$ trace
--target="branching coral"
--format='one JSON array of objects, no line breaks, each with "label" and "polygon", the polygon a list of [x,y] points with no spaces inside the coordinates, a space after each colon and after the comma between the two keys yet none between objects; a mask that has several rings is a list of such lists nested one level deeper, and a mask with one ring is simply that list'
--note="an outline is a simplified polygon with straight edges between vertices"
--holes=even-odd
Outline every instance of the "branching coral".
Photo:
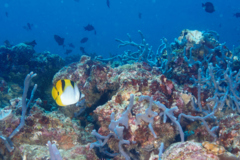
[{"label": "branching coral", "polygon": [[27,104],[26,101],[27,94],[29,87],[30,83],[33,77],[34,77],[38,74],[34,74],[33,71],[26,76],[24,83],[24,89],[22,97],[22,112],[21,121],[19,125],[7,138],[2,135],[0,135],[0,137],[4,142],[5,145],[9,152],[12,152],[14,149],[13,143],[11,142],[11,138],[13,138],[20,130],[24,125],[25,123],[25,118],[26,112],[33,98],[35,92],[37,88],[37,85],[35,84],[33,89],[31,95],[29,102]]},{"label": "branching coral", "polygon": [[[90,133],[96,137],[98,141],[91,144],[90,148],[97,147],[102,147],[106,144],[108,140],[112,135],[119,140],[119,146],[118,144],[119,150],[122,156],[124,156],[126,160],[130,160],[130,158],[127,153],[126,154],[122,147],[123,144],[130,144],[130,141],[128,140],[124,140],[123,137],[123,133],[124,127],[127,128],[128,128],[128,114],[131,113],[131,110],[133,106],[134,99],[134,95],[132,93],[130,97],[130,102],[128,106],[126,111],[123,112],[121,118],[119,118],[116,122],[114,119],[115,114],[114,111],[111,115],[111,122],[109,126],[109,130],[113,132],[114,133],[111,133],[107,136],[103,136],[98,133],[94,130]],[[119,126],[119,124],[123,125],[124,126]]]},{"label": "branching coral", "polygon": [[140,101],[146,100],[145,99],[149,101],[149,106],[147,110],[146,110],[144,114],[141,113],[136,115],[136,124],[139,125],[140,125],[141,121],[142,120],[143,120],[148,123],[150,124],[148,126],[150,130],[151,131],[155,138],[157,138],[157,137],[153,129],[152,124],[153,126],[154,117],[155,117],[159,114],[153,111],[152,112],[152,108],[153,98],[148,96],[142,96],[139,98],[139,102]]}]

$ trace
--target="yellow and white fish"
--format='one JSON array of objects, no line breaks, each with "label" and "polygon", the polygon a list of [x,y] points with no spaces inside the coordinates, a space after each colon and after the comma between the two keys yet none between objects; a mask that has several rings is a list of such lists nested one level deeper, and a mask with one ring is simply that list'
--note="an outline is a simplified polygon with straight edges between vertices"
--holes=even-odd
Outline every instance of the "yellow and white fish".
[{"label": "yellow and white fish", "polygon": [[79,90],[77,84],[72,81],[68,79],[65,79],[57,81],[56,85],[53,87],[52,92],[52,96],[53,98],[59,106],[65,106],[77,103],[82,96],[84,96]]}]

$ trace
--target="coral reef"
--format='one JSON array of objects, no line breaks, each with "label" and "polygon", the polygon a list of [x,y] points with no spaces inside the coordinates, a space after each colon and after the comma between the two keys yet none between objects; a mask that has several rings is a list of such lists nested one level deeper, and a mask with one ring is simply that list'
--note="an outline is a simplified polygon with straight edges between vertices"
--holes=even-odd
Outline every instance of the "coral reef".
[{"label": "coral reef", "polygon": [[[51,88],[52,86],[51,81],[53,76],[58,70],[64,66],[64,60],[60,56],[55,54],[51,54],[50,52],[36,53],[34,49],[34,45],[26,43],[22,43],[12,46],[10,45],[0,46],[0,57],[1,61],[0,65],[1,71],[0,76],[0,80],[5,82],[4,86],[0,82],[0,107],[5,107],[3,106],[9,105],[9,100],[20,96],[22,91],[20,86],[22,86],[22,80],[24,79],[25,75],[32,71],[38,74],[41,78],[36,79],[34,82],[38,84],[39,88],[37,92],[38,96],[44,100],[44,101],[53,102],[52,99],[45,95],[51,92]],[[50,110],[51,108],[50,103],[44,107],[45,109]],[[11,94],[5,92],[9,89]]]},{"label": "coral reef", "polygon": [[229,159],[233,159],[237,160],[237,157],[236,157],[232,154],[225,151],[224,148],[215,144],[212,144],[208,142],[199,143],[195,142],[185,142],[183,143],[176,143],[170,146],[164,153],[162,157],[164,160],[181,159],[185,159],[204,160],[210,160]]},{"label": "coral reef", "polygon": [[[44,102],[40,98],[33,102],[25,120],[25,126],[11,139],[16,146],[14,150],[10,155],[1,143],[1,154],[14,159],[20,156],[27,159],[46,159],[51,156],[42,153],[48,150],[47,143],[58,148],[59,152],[63,159],[111,159],[118,160],[129,159],[140,160],[149,159],[153,160],[184,159],[238,159],[240,155],[239,121],[240,105],[239,79],[240,75],[237,56],[226,47],[225,43],[220,43],[218,34],[213,31],[185,30],[181,32],[180,36],[170,44],[165,37],[155,53],[139,30],[142,40],[140,44],[133,42],[129,34],[129,41],[117,40],[122,47],[130,45],[136,47],[138,51],[126,51],[121,55],[114,56],[108,59],[83,55],[79,61],[70,64],[62,68],[54,76],[51,83],[55,84],[59,79],[69,79],[75,82],[86,98],[74,106],[59,107],[59,111],[45,112],[43,108]],[[3,109],[12,111],[12,115],[2,120],[0,128],[4,136],[9,136],[16,127],[20,124],[21,98],[11,99],[11,104]],[[6,92],[6,81],[1,81],[0,88]],[[118,58],[119,63],[113,67],[111,63]],[[135,62],[129,65],[129,61]]]},{"label": "coral reef", "polygon": [[[38,98],[31,106],[30,112],[25,120],[25,125],[16,136],[12,137],[12,141],[15,146],[14,152],[10,155],[3,149],[5,148],[3,144],[1,144],[1,154],[10,156],[13,160],[23,159],[20,157],[25,157],[28,159],[39,159],[50,157],[50,155],[45,153],[49,151],[46,145],[49,140],[58,146],[60,153],[63,158],[69,158],[76,159],[80,157],[87,159],[89,157],[96,157],[95,153],[89,150],[90,142],[93,142],[94,138],[90,133],[94,126],[89,125],[84,128],[80,127],[80,122],[72,120],[68,117],[66,117],[62,114],[56,111],[49,113],[45,113],[44,110],[40,106],[42,102]],[[3,135],[9,136],[13,130],[20,124],[20,117],[19,113],[21,110],[21,105],[19,106],[20,101],[4,108],[11,109],[13,113],[11,117],[1,122],[1,130]],[[90,155],[86,155],[87,152]]]},{"label": "coral reef", "polygon": [[[97,147],[102,147],[106,144],[115,153],[120,153],[127,159],[130,157],[138,159],[145,159],[150,156],[150,152],[156,152],[163,141],[166,148],[175,141],[179,141],[178,133],[181,133],[181,139],[184,140],[182,128],[185,128],[185,133],[193,131],[193,135],[185,138],[194,139],[202,143],[203,139],[211,141],[218,140],[217,136],[219,127],[216,119],[224,116],[221,112],[223,106],[230,106],[230,104],[237,104],[232,110],[228,110],[228,114],[234,112],[234,108],[238,108],[238,101],[231,101],[231,95],[237,97],[238,93],[234,95],[238,82],[234,85],[230,95],[226,91],[228,87],[224,87],[221,83],[225,83],[231,88],[230,80],[239,76],[231,77],[234,73],[230,68],[229,60],[234,60],[230,51],[226,49],[226,45],[218,43],[218,34],[213,31],[202,32],[198,31],[183,30],[182,34],[178,40],[170,44],[164,38],[155,56],[153,52],[146,42],[141,32],[139,32],[142,38],[142,44],[138,44],[132,41],[129,35],[130,40],[126,41],[116,40],[121,43],[120,46],[132,45],[137,47],[139,51],[133,53],[129,52],[122,57],[121,61],[125,63],[126,61],[133,60],[140,61],[137,63],[124,65],[114,68],[104,64],[83,56],[79,63],[73,64],[59,71],[54,78],[53,82],[63,78],[67,78],[73,80],[80,86],[81,90],[86,96],[86,102],[94,111],[97,121],[100,126],[98,133],[94,132],[93,135],[106,136],[103,144]],[[134,102],[127,126],[123,124],[124,128],[121,134],[125,140],[129,140],[128,145],[123,145],[125,152],[123,154],[117,140],[119,133],[115,133],[115,136],[109,136],[116,131],[108,127],[114,119],[118,119],[122,117],[131,94],[135,94]],[[171,111],[170,117],[177,127],[173,127],[166,119],[167,115],[163,114],[164,109]],[[152,107],[152,102],[138,101],[143,94],[152,98],[155,102]],[[186,119],[179,121],[182,115],[192,120],[202,120],[204,127],[199,123],[189,123]],[[158,109],[157,103],[162,104],[165,108]],[[161,60],[158,62],[152,58],[160,56]],[[110,61],[110,59],[100,59],[96,59],[103,62]],[[216,83],[217,76],[221,77],[222,81]],[[100,105],[99,101],[105,101],[104,105]],[[160,123],[162,115],[164,115],[163,123]],[[228,69],[225,73],[221,68]],[[103,96],[107,94],[107,98],[103,99]],[[175,121],[179,115],[178,121]],[[114,92],[110,89],[114,88]],[[217,96],[217,100],[213,95]],[[114,118],[111,114],[114,113]]]}]

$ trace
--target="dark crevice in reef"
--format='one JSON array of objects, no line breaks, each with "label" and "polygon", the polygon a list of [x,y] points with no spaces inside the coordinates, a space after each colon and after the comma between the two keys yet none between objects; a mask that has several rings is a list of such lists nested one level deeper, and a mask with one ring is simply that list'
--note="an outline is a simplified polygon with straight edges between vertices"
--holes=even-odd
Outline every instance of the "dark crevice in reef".
[{"label": "dark crevice in reef", "polygon": [[140,159],[140,154],[134,149],[132,149],[128,152],[130,152],[131,157],[133,157],[133,159]]},{"label": "dark crevice in reef", "polygon": [[97,123],[97,117],[93,115],[95,114],[93,114],[90,118],[89,114],[90,116],[96,108],[101,105],[103,105],[109,101],[109,99],[110,101],[112,97],[115,93],[116,95],[117,90],[109,90],[102,94],[102,95],[98,101],[90,107],[87,107],[85,111],[81,114],[84,118],[85,116],[84,120],[81,120],[81,126],[85,127],[89,122],[92,123],[93,123],[95,129],[97,130],[99,129],[99,125]]},{"label": "dark crevice in reef", "polygon": [[[179,133],[175,138],[175,142],[181,142],[181,138]],[[185,136],[184,138],[186,138]]]},{"label": "dark crevice in reef", "polygon": [[[107,144],[105,145],[104,146],[100,148],[96,147],[94,148],[95,152],[99,159],[111,159],[114,157],[109,155],[112,154],[114,155],[114,151],[111,150]],[[111,153],[108,155],[106,154]]]}]

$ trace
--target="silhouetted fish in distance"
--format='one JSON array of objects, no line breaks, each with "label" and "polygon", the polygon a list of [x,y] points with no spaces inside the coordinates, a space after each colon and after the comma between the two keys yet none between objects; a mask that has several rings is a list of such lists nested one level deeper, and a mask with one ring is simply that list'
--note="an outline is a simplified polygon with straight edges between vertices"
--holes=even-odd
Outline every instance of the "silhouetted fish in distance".
[{"label": "silhouetted fish in distance", "polygon": [[109,9],[110,7],[110,2],[111,1],[107,0],[106,3],[108,7]]},{"label": "silhouetted fish in distance", "polygon": [[71,49],[67,49],[64,54],[68,54],[67,55],[71,53],[73,51]]},{"label": "silhouetted fish in distance", "polygon": [[79,2],[79,0],[74,0],[75,2]]},{"label": "silhouetted fish in distance", "polygon": [[83,28],[86,29],[84,30],[91,31],[96,29],[90,24],[89,24]]},{"label": "silhouetted fish in distance", "polygon": [[85,31],[93,31],[94,29],[94,33],[96,36],[96,31],[94,27],[90,24],[88,24],[88,25],[84,27]]},{"label": "silhouetted fish in distance", "polygon": [[33,46],[37,45],[36,41],[34,40],[30,42],[23,42],[27,45],[29,45],[35,47]]},{"label": "silhouetted fish in distance", "polygon": [[84,43],[88,41],[88,39],[89,38],[86,37],[82,38],[80,42],[83,43]]},{"label": "silhouetted fish in distance", "polygon": [[13,44],[12,46],[8,40],[5,40],[4,43],[5,46],[9,48],[13,46]]},{"label": "silhouetted fish in distance", "polygon": [[58,45],[62,46],[61,45],[64,47],[63,44],[64,46],[64,38],[59,37],[61,36],[55,35],[54,36],[55,41],[59,44]]},{"label": "silhouetted fish in distance", "polygon": [[80,47],[80,51],[84,54],[86,53],[84,47]]},{"label": "silhouetted fish in distance", "polygon": [[32,28],[33,24],[27,23],[27,25],[22,27],[28,31],[33,29]]},{"label": "silhouetted fish in distance", "polygon": [[138,16],[140,20],[142,17],[142,13],[139,12]]},{"label": "silhouetted fish in distance", "polygon": [[240,17],[240,13],[238,13],[240,12],[236,13],[232,16],[236,16],[234,17],[239,18]]},{"label": "silhouetted fish in distance", "polygon": [[207,12],[209,13],[213,13],[215,11],[214,6],[211,2],[207,2],[204,4],[203,2],[202,5],[203,9]]},{"label": "silhouetted fish in distance", "polygon": [[67,44],[70,46],[68,47],[75,48],[75,46],[71,43]]},{"label": "silhouetted fish in distance", "polygon": [[5,16],[8,17],[8,12],[5,12]]},{"label": "silhouetted fish in distance", "polygon": [[33,24],[27,23],[28,28],[31,30],[32,30],[32,27],[31,29],[32,25]]}]

